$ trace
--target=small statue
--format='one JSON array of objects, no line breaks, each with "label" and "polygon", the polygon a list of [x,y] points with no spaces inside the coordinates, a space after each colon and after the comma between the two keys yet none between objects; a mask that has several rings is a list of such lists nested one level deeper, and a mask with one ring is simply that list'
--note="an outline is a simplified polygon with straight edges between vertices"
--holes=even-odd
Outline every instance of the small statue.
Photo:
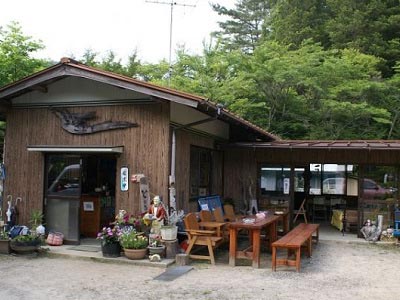
[{"label": "small statue", "polygon": [[163,224],[166,216],[166,212],[161,202],[161,200],[159,196],[155,196],[148,210],[148,214],[153,217],[153,220],[157,220],[159,222]]},{"label": "small statue", "polygon": [[368,219],[363,226],[360,231],[363,235],[365,239],[365,240],[375,242],[378,240],[381,234],[381,229],[380,227],[375,225],[376,224],[372,224],[371,220]]},{"label": "small statue", "polygon": [[8,204],[8,208],[6,212],[7,220],[7,222],[11,222],[11,214],[12,216],[11,208],[11,204],[9,200],[7,203]]},{"label": "small statue", "polygon": [[159,196],[155,196],[147,212],[144,217],[144,220],[145,224],[150,224],[154,234],[159,235],[160,235],[161,226],[164,225],[164,220],[166,217],[166,211],[163,205]]},{"label": "small statue", "polygon": [[160,262],[161,260],[161,258],[159,254],[155,254],[153,255],[149,255],[149,258],[150,262]]}]

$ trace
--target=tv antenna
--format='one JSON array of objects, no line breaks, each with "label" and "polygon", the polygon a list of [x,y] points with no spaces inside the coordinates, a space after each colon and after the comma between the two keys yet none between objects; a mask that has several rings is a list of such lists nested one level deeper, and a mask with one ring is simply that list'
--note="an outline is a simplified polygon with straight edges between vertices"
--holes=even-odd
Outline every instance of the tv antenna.
[{"label": "tv antenna", "polygon": [[146,0],[147,3],[161,4],[166,5],[170,5],[170,23],[169,44],[169,57],[168,64],[169,62],[168,81],[168,85],[170,85],[170,82],[172,74],[172,42],[173,22],[173,10],[174,6],[192,7],[196,7],[196,5],[187,4],[181,3],[171,0],[169,2],[163,1],[158,1]]}]

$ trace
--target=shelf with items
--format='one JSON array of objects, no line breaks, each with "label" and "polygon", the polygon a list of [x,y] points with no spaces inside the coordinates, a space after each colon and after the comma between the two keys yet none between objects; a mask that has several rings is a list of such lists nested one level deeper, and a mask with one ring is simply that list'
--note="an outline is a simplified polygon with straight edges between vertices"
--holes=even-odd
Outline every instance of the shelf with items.
[{"label": "shelf with items", "polygon": [[264,211],[262,210],[281,211],[288,211],[289,209],[289,197],[285,195],[280,195],[282,196],[273,196],[261,198],[259,202],[259,210]]}]

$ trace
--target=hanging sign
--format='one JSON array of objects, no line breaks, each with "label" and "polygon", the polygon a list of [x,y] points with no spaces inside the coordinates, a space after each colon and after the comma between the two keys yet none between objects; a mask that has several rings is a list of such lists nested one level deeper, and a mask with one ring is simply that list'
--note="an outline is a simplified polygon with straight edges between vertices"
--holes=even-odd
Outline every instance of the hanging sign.
[{"label": "hanging sign", "polygon": [[121,167],[121,191],[128,191],[129,187],[129,172],[128,167]]},{"label": "hanging sign", "polygon": [[143,212],[147,212],[150,206],[150,200],[149,183],[148,178],[143,176],[139,179],[140,185],[140,195],[141,211]]},{"label": "hanging sign", "polygon": [[285,195],[289,194],[290,188],[290,179],[288,178],[284,178],[283,183],[283,190],[284,194],[287,194]]}]

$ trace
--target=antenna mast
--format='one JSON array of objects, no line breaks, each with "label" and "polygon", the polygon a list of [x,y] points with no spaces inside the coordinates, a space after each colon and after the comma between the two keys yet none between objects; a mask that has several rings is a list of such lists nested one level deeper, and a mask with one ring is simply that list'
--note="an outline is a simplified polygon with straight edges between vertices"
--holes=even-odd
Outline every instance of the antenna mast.
[{"label": "antenna mast", "polygon": [[168,85],[170,85],[170,82],[172,74],[172,42],[173,22],[173,10],[174,6],[192,7],[196,7],[196,5],[192,5],[180,3],[174,2],[176,1],[170,0],[169,2],[161,1],[156,1],[146,0],[147,3],[170,5],[170,27],[169,46],[169,62],[168,81]]}]

